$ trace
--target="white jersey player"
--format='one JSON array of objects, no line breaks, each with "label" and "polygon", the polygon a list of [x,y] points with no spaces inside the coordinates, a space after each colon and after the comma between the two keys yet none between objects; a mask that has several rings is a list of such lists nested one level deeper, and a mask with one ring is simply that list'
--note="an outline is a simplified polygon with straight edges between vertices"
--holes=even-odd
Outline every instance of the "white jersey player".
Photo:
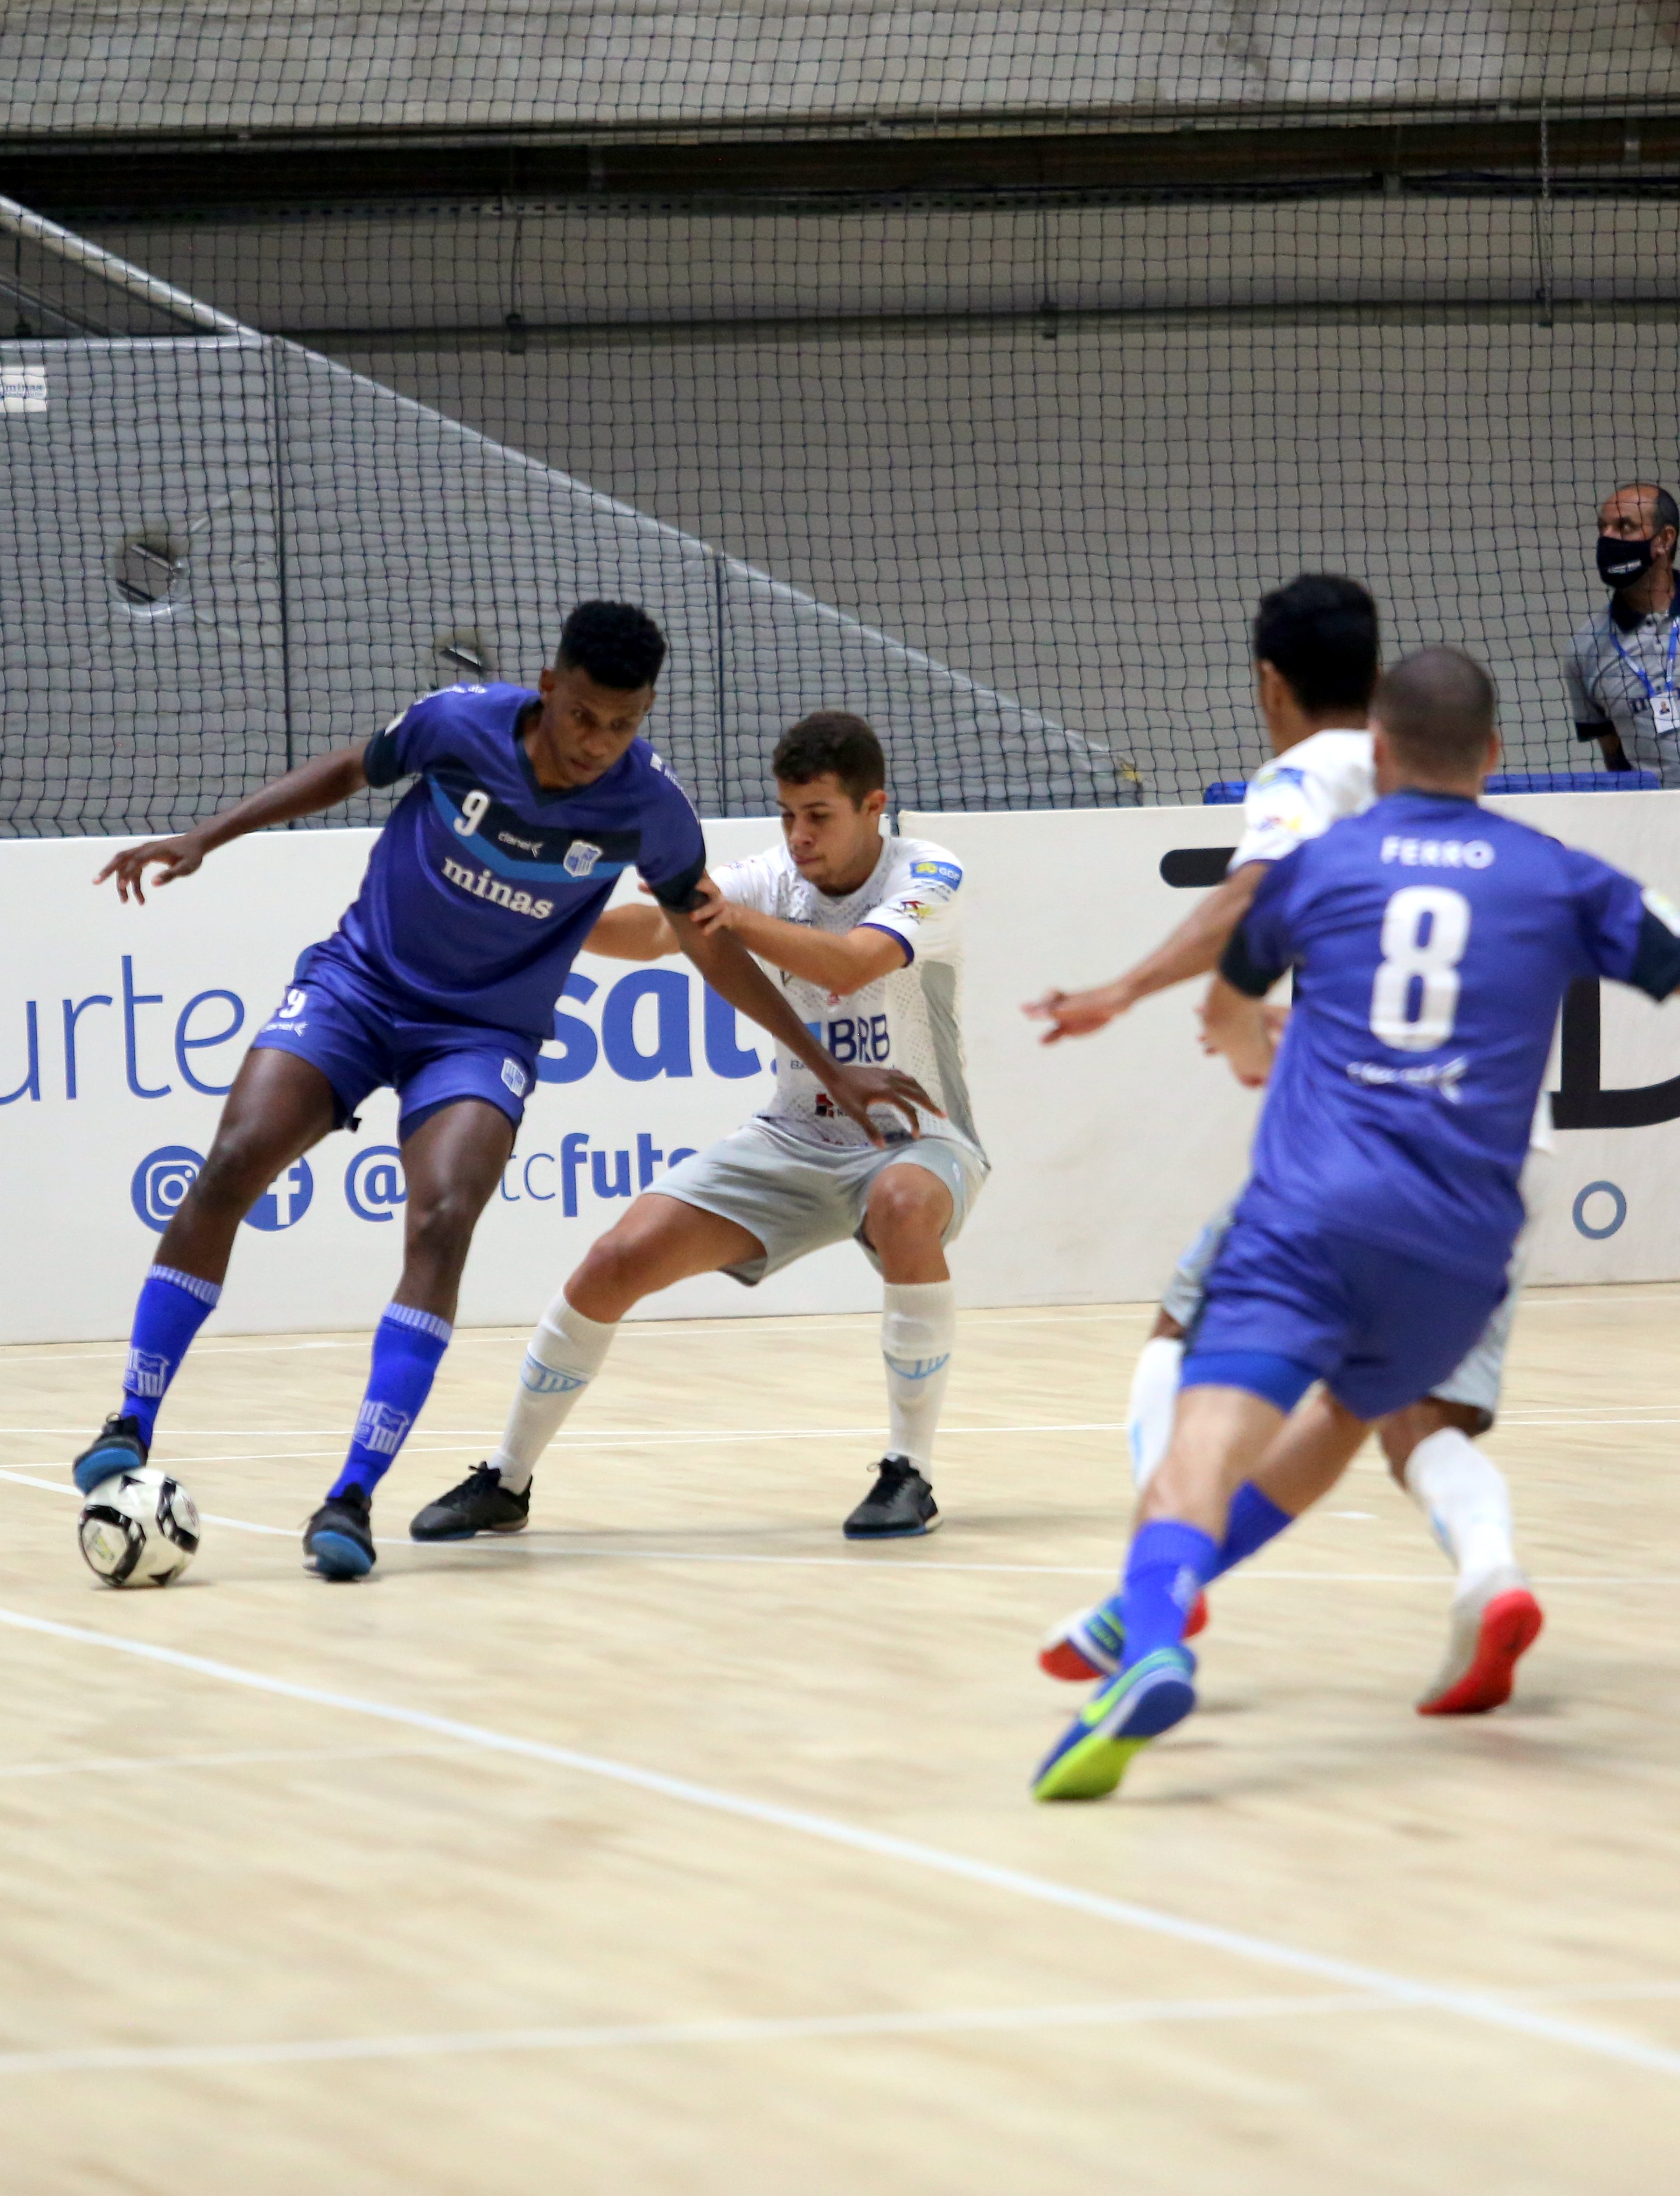
[{"label": "white jersey player", "polygon": [[[1364,715],[1377,672],[1377,616],[1367,591],[1346,578],[1309,574],[1264,598],[1254,627],[1259,699],[1276,752],[1248,787],[1241,836],[1224,882],[1154,956],[1102,991],[1044,1002],[1055,1035],[1084,1033],[1153,991],[1212,968],[1251,901],[1266,867],[1341,818],[1362,813],[1376,798],[1371,738]],[[1499,1471],[1471,1442],[1493,1424],[1519,1276],[1514,1265],[1511,1290],[1469,1357],[1435,1393],[1382,1422],[1378,1435],[1394,1478],[1421,1507],[1458,1572],[1445,1661],[1417,1706],[1423,1713],[1480,1713],[1509,1698],[1515,1662],[1541,1630],[1541,1610],[1515,1557],[1509,1493]],[[1231,1217],[1230,1204],[1212,1219],[1179,1263],[1134,1372],[1127,1421],[1134,1477],[1141,1492],[1164,1457],[1171,1434],[1185,1337],[1199,1317],[1203,1284]],[[1053,1632],[1040,1658],[1051,1674],[1083,1680],[1118,1662],[1084,1612]],[[1255,1482],[1293,1517],[1326,1489],[1303,1473],[1301,1457],[1284,1453],[1273,1476],[1263,1467]],[[1550,1115],[1543,1095],[1534,1141],[1537,1150],[1550,1149]]]},{"label": "white jersey player", "polygon": [[[925,1534],[940,1522],[931,1486],[931,1453],[954,1344],[955,1296],[945,1257],[988,1171],[970,1115],[961,1036],[960,864],[932,842],[882,836],[886,772],[878,739],[861,718],[820,711],[785,733],[773,756],[784,843],[718,870],[709,904],[681,920],[728,931],[774,971],[801,1021],[826,1032],[835,1060],[890,1068],[930,1102],[911,1135],[901,1117],[866,1131],[845,1117],[805,1065],[779,1044],[773,1098],[747,1125],[667,1172],[588,1253],[532,1335],[499,1450],[412,1522],[416,1540],[455,1540],[524,1525],[535,1463],[601,1366],[620,1320],[641,1297],[693,1274],[721,1269],[749,1286],[815,1249],[854,1237],[883,1275],[882,1338],[890,1435],[872,1489],[843,1523],[848,1538],[867,1540]],[[642,961],[680,950],[666,915],[654,905],[610,910],[589,936],[589,951]]]}]

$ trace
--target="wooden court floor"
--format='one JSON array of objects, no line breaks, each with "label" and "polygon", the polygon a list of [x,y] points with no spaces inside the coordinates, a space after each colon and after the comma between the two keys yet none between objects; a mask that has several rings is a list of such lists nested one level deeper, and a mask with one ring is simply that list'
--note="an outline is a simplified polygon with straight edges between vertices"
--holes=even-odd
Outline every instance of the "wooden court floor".
[{"label": "wooden court floor", "polygon": [[0,1465],[0,2184],[10,2196],[1021,2196],[1090,2176],[1135,2196],[1648,2196],[1680,2177],[1680,1288],[1535,1292],[1521,1313],[1496,1454],[1507,1468],[1549,1623],[1511,1709],[1473,1724],[1425,1722],[1410,1709],[1440,1650],[1448,1576],[1419,1519],[1367,1456],[1320,1512],[1215,1592],[1199,1716],[1144,1758],[1114,1802],[1034,1808],[1025,1781],[1075,1700],[1034,1668],[1040,1630],[1111,1577],[1127,1503],[1119,1423],[1144,1307],[967,1315],[936,1482],[949,1523],[926,1542],[858,1552],[837,1534],[880,1440],[872,1319],[646,1325],[627,1333],[539,1482],[532,1529],[519,1541],[422,1552],[405,1541],[408,1515],[487,1449],[523,1337],[463,1332],[375,1516],[385,1545],[368,1585],[329,1587],[302,1574],[295,1530],[333,1471],[362,1381],[366,1338],[205,1338],[171,1400],[159,1448],[211,1521],[190,1579],[160,1594],[113,1594],[80,1565],[64,1461],[107,1406],[120,1355],[105,1344],[5,1351]]}]

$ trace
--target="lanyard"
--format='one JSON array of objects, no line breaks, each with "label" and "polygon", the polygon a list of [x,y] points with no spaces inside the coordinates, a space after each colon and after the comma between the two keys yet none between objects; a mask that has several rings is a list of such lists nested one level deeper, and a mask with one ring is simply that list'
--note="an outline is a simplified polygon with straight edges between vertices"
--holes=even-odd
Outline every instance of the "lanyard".
[{"label": "lanyard", "polygon": [[[1639,680],[1654,708],[1657,702],[1656,691],[1642,664],[1626,653],[1617,632],[1613,618],[1607,616],[1607,627],[1617,654]],[[1665,690],[1670,696],[1673,696],[1677,649],[1680,644],[1680,604],[1677,604],[1671,615],[1665,672]]]}]

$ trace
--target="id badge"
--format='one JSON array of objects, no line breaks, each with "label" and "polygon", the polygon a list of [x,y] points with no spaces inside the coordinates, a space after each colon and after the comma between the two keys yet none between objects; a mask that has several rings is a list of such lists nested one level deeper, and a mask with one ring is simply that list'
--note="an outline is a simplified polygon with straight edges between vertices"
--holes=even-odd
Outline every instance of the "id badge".
[{"label": "id badge", "polygon": [[1654,696],[1652,705],[1654,730],[1659,734],[1672,734],[1680,731],[1680,698],[1671,694]]}]

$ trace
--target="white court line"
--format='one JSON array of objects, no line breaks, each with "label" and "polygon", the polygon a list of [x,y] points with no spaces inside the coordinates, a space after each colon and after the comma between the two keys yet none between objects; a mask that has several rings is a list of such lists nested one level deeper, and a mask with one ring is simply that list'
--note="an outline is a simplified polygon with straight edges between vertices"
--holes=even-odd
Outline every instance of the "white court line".
[{"label": "white court line", "polygon": [[[652,1430],[605,1428],[586,1436],[559,1436],[556,1448],[587,1448],[607,1442],[659,1445],[708,1444],[771,1439],[881,1438],[888,1430],[879,1424],[865,1426],[738,1428],[686,1434]],[[941,1426],[941,1438],[975,1436],[1011,1436],[1125,1431],[1125,1422],[1060,1422],[1053,1424],[992,1426]],[[348,1439],[345,1427],[325,1429],[170,1429],[171,1439],[223,1438],[267,1439],[331,1436]],[[455,1444],[500,1439],[504,1429],[465,1429],[432,1427],[426,1430],[433,1440],[448,1435]],[[0,1436],[50,1436],[85,1433],[85,1428],[52,1426],[0,1426]],[[271,1452],[251,1451],[252,1460],[264,1460]]]},{"label": "white court line", "polygon": [[[1241,1998],[1154,1999],[1028,2008],[981,2008],[593,2026],[543,2027],[221,2044],[75,2047],[0,2054],[0,2077],[351,2061],[487,2054],[787,2042],[1264,2020],[1398,2010],[1392,1998],[1375,1993],[1305,1993]],[[1512,2002],[1668,1998],[1680,1994],[1680,1983],[1556,1988],[1515,1993]]]},{"label": "white court line", "polygon": [[[198,1344],[194,1357],[329,1349],[368,1349],[371,1331],[350,1340],[291,1341],[262,1344]],[[50,1350],[28,1355],[0,1349],[0,1370],[26,1363],[69,1364],[82,1362],[125,1362],[128,1352],[127,1345],[95,1351]]]},{"label": "white court line", "polygon": [[[797,1338],[817,1332],[867,1332],[874,1315],[864,1311],[840,1320],[804,1319],[796,1315],[768,1315],[768,1320],[625,1320],[617,1340],[663,1340],[709,1339],[739,1328],[753,1329],[774,1320],[778,1333]],[[1154,1318],[1157,1307],[1153,1303],[1090,1310],[1050,1309],[1028,1314],[995,1313],[985,1307],[965,1309],[962,1317],[988,1328],[1021,1326],[1096,1324]],[[253,1341],[205,1339],[195,1345],[194,1357],[277,1354],[316,1350],[366,1350],[373,1331],[370,1327],[339,1339]],[[1680,1294],[1562,1296],[1530,1290],[1522,1297],[1523,1309],[1592,1307],[1612,1309],[1628,1303],[1680,1303]],[[10,1365],[125,1361],[126,1344],[101,1349],[0,1350],[0,1370]],[[452,1343],[515,1346],[525,1338],[528,1328],[456,1329]]]},{"label": "white court line", "polygon": [[1015,2031],[1167,2022],[1236,2020],[1365,2011],[1393,2012],[1393,2001],[1373,1994],[1301,1994],[1292,1997],[1164,2001],[1015,2008],[1005,2008],[802,2017],[721,2020],[588,2027],[548,2027],[250,2043],[143,2047],[92,2047],[0,2053],[0,2077],[102,2071],[143,2071],[408,2058],[526,2051],[555,2051]]},{"label": "white court line", "polygon": [[[876,1552],[826,1557],[727,1551],[692,1551],[583,1545],[551,1547],[541,1537],[565,1528],[539,1528],[536,1539],[487,1539],[478,1559],[493,1563],[495,1549],[509,1548],[529,1558],[834,1568],[883,1576],[905,1576],[952,1572],[1114,1579],[1118,1560],[1098,1567],[1020,1562],[963,1561],[930,1554],[925,1560]],[[1243,1581],[1417,1586],[1444,1590],[1453,1583],[1445,1574],[1352,1574],[1324,1570],[1284,1570],[1268,1566],[1257,1570],[1246,1568],[1233,1575]],[[1680,1577],[1539,1575],[1530,1582],[1548,1587],[1680,1587]],[[303,1528],[272,1525],[202,1511],[203,1522],[258,1535],[296,1538]],[[61,1495],[76,1496],[74,1486],[36,1477],[14,1469],[0,1469],[0,1480]],[[374,1536],[377,1547],[453,1546],[462,1543],[416,1543],[407,1536]]]},{"label": "white court line", "polygon": [[[1086,1324],[1154,1317],[1153,1304],[1085,1312],[1075,1311],[996,1315],[984,1307],[965,1311],[964,1319],[988,1326]],[[198,1342],[194,1358],[312,1350],[368,1349],[373,1332],[370,1327],[341,1339]],[[760,1329],[769,1320],[749,1318],[706,1321],[629,1320],[622,1324],[617,1340],[710,1338],[735,1328]],[[0,1349],[0,1369],[20,1363],[125,1362],[129,1349],[126,1344],[96,1350],[54,1349],[23,1354]],[[815,1332],[871,1332],[875,1315],[865,1311],[838,1320],[806,1320],[795,1315],[768,1315],[785,1324],[777,1329],[799,1338]],[[524,1344],[529,1327],[457,1328],[451,1346],[471,1343],[513,1347]]]},{"label": "white court line", "polygon": [[153,1772],[158,1771],[249,1765],[359,1762],[366,1759],[420,1756],[436,1759],[435,1749],[394,1745],[377,1748],[269,1749],[203,1753],[154,1757],[94,1757],[65,1760],[0,1765],[0,1780],[32,1779],[86,1773],[103,1776]]},{"label": "white court line", "polygon": [[[991,1327],[1021,1326],[1094,1324],[1155,1317],[1158,1307],[1153,1303],[1087,1311],[1054,1309],[1026,1315],[996,1314],[984,1306],[965,1309],[964,1319]],[[199,1342],[195,1357],[368,1349],[373,1331],[370,1327],[344,1339]],[[761,1320],[750,1318],[708,1320],[627,1320],[622,1324],[618,1340],[710,1338],[737,1328],[759,1326]],[[1595,1307],[1612,1309],[1625,1303],[1680,1303],[1680,1294],[1557,1296],[1531,1289],[1522,1298],[1523,1309]],[[25,1363],[59,1364],[125,1361],[127,1345],[97,1350],[52,1349],[27,1353],[0,1349],[0,1367]],[[866,1332],[872,1314],[865,1311],[838,1320],[805,1320],[796,1315],[767,1315],[778,1322],[778,1331],[797,1338],[816,1332]],[[452,1344],[517,1344],[530,1332],[525,1327],[455,1330]]]},{"label": "white court line", "polygon": [[1560,1295],[1539,1289],[1524,1292],[1521,1299],[1521,1308],[1585,1307],[1615,1309],[1625,1303],[1666,1303],[1680,1305],[1680,1294],[1643,1293],[1624,1295],[1612,1293],[1616,1285],[1607,1284],[1600,1292],[1590,1295]]},{"label": "white court line", "polygon": [[1501,1413],[1498,1423],[1502,1425],[1539,1426],[1550,1425],[1616,1427],[1647,1425],[1671,1425],[1680,1421],[1673,1414],[1658,1417],[1621,1415],[1618,1413],[1660,1412],[1671,1414],[1680,1410],[1680,1403],[1652,1403],[1642,1405],[1598,1407],[1591,1410],[1561,1406],[1553,1409]]},{"label": "white court line", "polygon": [[637,1791],[1046,1905],[1388,2001],[1394,2006],[1445,2014],[1492,2029],[1545,2041],[1668,2076],[1680,2075],[1680,2053],[1545,2014],[1484,1992],[1429,1984],[1340,1958],[1109,1897],[897,1835],[612,1760],[384,1702],[327,1690],[169,1648],[0,1608],[0,1624],[49,1638],[133,1656],[239,1688],[417,1730],[493,1754],[533,1760]]}]

